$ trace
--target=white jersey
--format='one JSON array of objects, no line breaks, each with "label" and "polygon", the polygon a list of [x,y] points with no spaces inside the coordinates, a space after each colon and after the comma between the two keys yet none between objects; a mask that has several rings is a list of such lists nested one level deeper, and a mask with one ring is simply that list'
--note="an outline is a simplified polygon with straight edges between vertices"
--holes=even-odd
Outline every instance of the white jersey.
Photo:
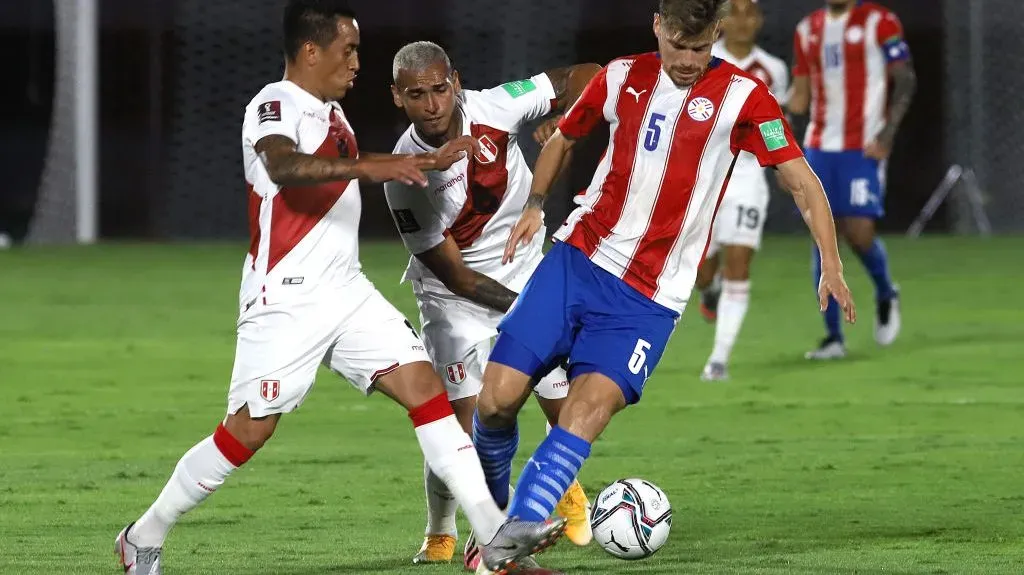
[{"label": "white jersey", "polygon": [[[757,46],[744,58],[737,58],[726,49],[724,40],[720,40],[713,45],[712,51],[713,55],[735,65],[742,70],[764,82],[781,105],[785,105],[789,87],[789,76],[787,64],[781,59],[774,56]],[[754,155],[746,151],[741,151],[733,172],[732,181],[748,182],[752,179],[764,179],[764,171]]]},{"label": "white jersey", "polygon": [[280,81],[265,86],[246,107],[242,131],[242,147],[249,206],[250,248],[244,262],[239,303],[243,310],[260,298],[265,303],[294,302],[318,299],[361,276],[357,238],[361,207],[360,188],[357,180],[331,182],[305,187],[284,187],[273,183],[255,149],[256,142],[267,136],[280,135],[295,141],[299,152],[327,158],[358,157],[358,150],[354,133],[338,103],[322,101],[290,81]]},{"label": "white jersey", "polygon": [[[477,139],[482,150],[473,157],[458,161],[447,170],[427,172],[428,184],[426,189],[390,181],[385,187],[387,200],[404,243],[412,255],[402,280],[422,280],[423,290],[438,293],[450,293],[415,256],[437,246],[449,235],[454,239],[467,266],[508,286],[528,266],[535,265],[542,251],[543,234],[537,234],[532,244],[520,248],[514,261],[506,266],[501,262],[505,244],[525,205],[532,182],[532,173],[517,143],[519,130],[524,123],[549,113],[556,93],[547,75],[541,74],[529,79],[511,82],[483,91],[464,90],[457,104],[462,112],[462,132]],[[436,149],[424,142],[411,125],[396,143],[394,152],[399,154],[432,152]]]}]

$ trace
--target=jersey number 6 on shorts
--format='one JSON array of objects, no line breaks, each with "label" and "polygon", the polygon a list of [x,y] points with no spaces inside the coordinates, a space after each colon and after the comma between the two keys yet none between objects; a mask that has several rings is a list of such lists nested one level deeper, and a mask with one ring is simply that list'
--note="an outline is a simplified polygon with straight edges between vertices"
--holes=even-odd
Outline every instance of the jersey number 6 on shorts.
[{"label": "jersey number 6 on shorts", "polygon": [[629,370],[634,374],[638,374],[645,368],[646,360],[646,351],[651,348],[651,344],[645,340],[641,339],[638,339],[629,362],[628,365]]}]

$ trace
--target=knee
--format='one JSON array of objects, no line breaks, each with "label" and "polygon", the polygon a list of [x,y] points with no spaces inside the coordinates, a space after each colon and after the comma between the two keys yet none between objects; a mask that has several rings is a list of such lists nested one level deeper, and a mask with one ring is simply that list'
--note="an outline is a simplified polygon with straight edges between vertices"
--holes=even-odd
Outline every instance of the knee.
[{"label": "knee", "polygon": [[748,262],[732,262],[726,266],[722,273],[722,279],[730,281],[747,281],[750,275]]},{"label": "knee", "polygon": [[251,451],[257,451],[267,443],[274,433],[279,415],[274,415],[262,418],[254,419],[249,417],[246,410],[228,417],[224,425],[228,432],[240,443]]},{"label": "knee", "polygon": [[517,416],[517,411],[514,405],[509,405],[509,402],[502,400],[497,393],[493,390],[493,386],[489,386],[485,385],[477,401],[477,412],[480,423],[489,428],[495,428],[508,427],[515,424]]}]

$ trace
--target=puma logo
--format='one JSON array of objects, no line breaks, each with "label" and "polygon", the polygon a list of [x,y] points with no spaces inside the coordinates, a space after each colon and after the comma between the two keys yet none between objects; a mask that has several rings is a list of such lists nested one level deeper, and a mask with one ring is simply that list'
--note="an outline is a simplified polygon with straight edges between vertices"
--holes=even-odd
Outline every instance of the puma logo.
[{"label": "puma logo", "polygon": [[638,92],[632,87],[627,87],[625,91],[626,93],[634,96],[637,103],[639,102],[639,97],[647,91],[647,89],[642,90]]}]

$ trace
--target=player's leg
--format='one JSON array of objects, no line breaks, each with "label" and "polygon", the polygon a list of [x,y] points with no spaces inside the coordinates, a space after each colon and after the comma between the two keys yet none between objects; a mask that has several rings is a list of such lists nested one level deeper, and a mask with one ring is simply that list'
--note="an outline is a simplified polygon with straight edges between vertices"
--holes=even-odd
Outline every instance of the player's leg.
[{"label": "player's leg", "polygon": [[[810,166],[820,179],[829,201],[833,214],[837,217],[850,209],[850,196],[841,184],[839,177],[844,159],[842,152],[824,152],[820,150],[807,149],[804,154]],[[826,335],[817,348],[805,354],[805,358],[819,360],[845,358],[845,347],[842,326],[841,310],[834,298],[829,297],[827,306],[822,315],[826,330]],[[816,244],[811,244],[811,265],[813,288],[816,298],[821,276],[821,256]]]},{"label": "player's leg", "polygon": [[124,529],[117,538],[116,550],[128,573],[142,575],[159,574],[159,557],[162,546],[170,530],[183,515],[196,507],[221,486],[233,471],[248,461],[272,436],[281,414],[296,409],[311,389],[319,361],[331,340],[333,328],[315,313],[304,313],[296,307],[287,313],[261,314],[259,309],[252,310],[253,315],[239,326],[235,360],[228,400],[228,415],[212,434],[191,448],[178,462],[169,480],[155,501],[140,518]]},{"label": "player's leg", "polygon": [[[593,537],[590,521],[591,504],[578,480],[574,480],[555,508],[555,515],[567,519],[566,535],[575,545],[582,546],[589,544]],[[547,421],[546,426],[547,435],[557,424],[569,390],[568,374],[560,366],[540,380],[534,389],[534,393]]]},{"label": "player's leg", "polygon": [[717,310],[721,293],[721,278],[719,274],[720,264],[720,245],[715,238],[715,230],[713,230],[712,237],[707,256],[698,269],[695,287],[700,293],[701,298],[700,307],[701,315],[710,323],[714,323],[717,319]]},{"label": "player's leg", "polygon": [[722,381],[728,379],[728,363],[749,307],[750,289],[750,266],[755,253],[755,248],[747,245],[726,245],[723,251],[725,263],[722,273],[722,287],[718,307],[718,318],[716,323],[714,348],[702,373],[702,379],[709,381]]},{"label": "player's leg", "polygon": [[852,157],[847,170],[854,207],[849,214],[839,219],[838,226],[840,232],[857,255],[874,283],[876,300],[875,339],[881,345],[889,345],[896,339],[901,327],[898,294],[890,275],[888,257],[884,244],[876,234],[876,221],[884,215],[884,189],[883,166],[876,160],[861,156]]}]

